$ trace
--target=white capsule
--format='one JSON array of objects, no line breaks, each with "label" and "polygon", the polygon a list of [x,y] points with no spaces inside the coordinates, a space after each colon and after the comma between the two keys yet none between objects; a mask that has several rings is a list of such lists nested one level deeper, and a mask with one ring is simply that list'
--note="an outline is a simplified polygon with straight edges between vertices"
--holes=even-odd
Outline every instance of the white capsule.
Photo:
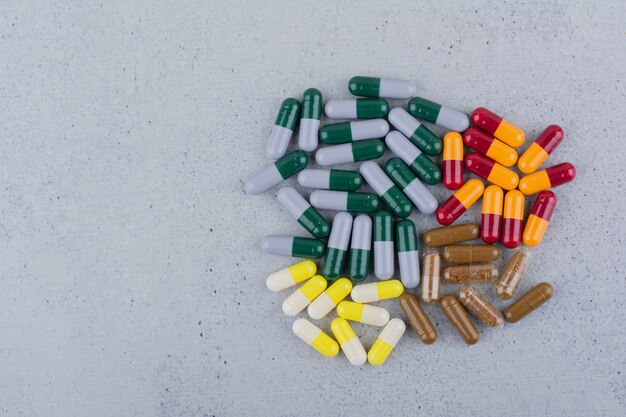
[{"label": "white capsule", "polygon": [[383,119],[372,119],[370,120],[350,121],[350,127],[352,139],[354,141],[385,137],[389,131],[389,125],[387,121]]},{"label": "white capsule", "polygon": [[416,178],[406,187],[402,191],[413,203],[422,214],[431,214],[435,212],[438,207],[438,202],[431,192],[424,186],[420,180]]},{"label": "white capsule", "polygon": [[286,128],[275,124],[272,129],[269,141],[268,142],[266,151],[268,158],[275,160],[281,158],[285,154],[291,138],[293,133],[292,130]]},{"label": "white capsule", "polygon": [[309,316],[313,319],[318,320],[324,317],[336,307],[339,302],[349,295],[352,288],[352,283],[346,278],[339,278],[310,304],[307,309]]},{"label": "white capsule", "polygon": [[293,248],[293,241],[294,237],[286,235],[268,235],[263,237],[261,246],[263,251],[269,254],[280,255],[292,256]]},{"label": "white capsule", "polygon": [[286,186],[279,189],[277,193],[277,198],[292,216],[297,219],[311,206],[292,186]]},{"label": "white capsule", "polygon": [[401,133],[397,131],[391,131],[386,137],[385,142],[387,146],[392,152],[403,160],[407,165],[411,165],[415,160],[422,152],[415,146]]},{"label": "white capsule", "polygon": [[394,184],[379,166],[375,162],[369,161],[363,163],[360,167],[360,171],[362,175],[366,181],[379,196],[383,196]]},{"label": "white capsule", "polygon": [[351,143],[325,147],[318,150],[315,157],[318,164],[322,166],[329,166],[354,162],[354,158]]},{"label": "white capsule", "polygon": [[251,195],[258,195],[270,189],[284,180],[277,168],[275,164],[271,164],[260,171],[247,180],[245,187],[246,187],[246,192]]},{"label": "white capsule", "polygon": [[400,252],[399,250],[398,255],[400,274],[401,281],[405,287],[410,289],[415,288],[419,285],[421,276],[420,274],[419,257],[418,251],[408,251]]},{"label": "white capsule", "polygon": [[337,314],[341,317],[353,321],[369,325],[381,327],[387,324],[390,318],[389,312],[384,308],[375,306],[347,301],[341,301],[337,307]]},{"label": "white capsule", "polygon": [[333,220],[331,231],[327,247],[332,248],[339,249],[343,251],[347,251],[350,238],[353,221],[353,216],[346,212],[338,212],[335,216]]},{"label": "white capsule", "polygon": [[395,272],[394,257],[394,241],[374,241],[375,275],[380,280],[386,280],[391,278]]},{"label": "white capsule", "polygon": [[266,280],[266,286],[270,291],[277,292],[286,289],[295,285],[314,276],[317,270],[316,264],[310,260],[306,260],[269,274]]},{"label": "white capsule", "polygon": [[294,316],[302,311],[316,298],[326,289],[327,283],[326,279],[319,275],[317,275],[311,278],[284,300],[282,307],[284,313],[289,316]]},{"label": "white capsule", "polygon": [[324,169],[303,169],[298,175],[298,182],[301,186],[306,187],[318,189],[329,189],[330,185],[330,179],[331,171]]},{"label": "white capsule", "polygon": [[301,119],[300,122],[299,132],[298,143],[299,148],[308,152],[314,151],[318,146],[318,135],[320,120],[314,119]]},{"label": "white capsule", "polygon": [[412,97],[416,94],[416,85],[414,81],[403,80],[395,79],[389,79],[381,78],[379,88],[379,97],[383,98],[396,99],[408,99]]},{"label": "white capsule", "polygon": [[462,132],[469,127],[469,119],[467,115],[463,113],[445,106],[441,106],[440,110],[435,123],[440,126],[444,127],[453,131]]},{"label": "white capsule", "polygon": [[337,355],[339,351],[339,345],[333,339],[312,323],[306,319],[300,318],[295,321],[292,326],[293,333],[307,344],[315,349],[326,357],[333,357]]},{"label": "white capsule", "polygon": [[353,119],[357,119],[357,103],[356,99],[334,99],[327,102],[325,106],[325,112],[326,116],[330,118]]},{"label": "white capsule", "polygon": [[337,191],[317,190],[312,192],[309,199],[312,206],[321,209],[341,211],[347,211],[348,193],[344,191]]},{"label": "white capsule", "polygon": [[360,249],[369,251],[371,250],[372,234],[372,222],[371,218],[367,215],[359,215],[354,219],[352,231],[351,245],[351,249]]},{"label": "white capsule", "polygon": [[392,318],[383,329],[378,337],[390,346],[395,347],[400,339],[406,330],[406,326],[402,319],[396,318]]},{"label": "white capsule", "polygon": [[339,343],[342,350],[350,362],[354,366],[361,366],[367,361],[367,355],[361,343],[348,322],[342,318],[335,318],[331,324],[331,329],[335,337]]},{"label": "white capsule", "polygon": [[407,112],[405,109],[398,107],[394,107],[390,112],[388,116],[390,123],[399,131],[408,138],[412,136],[419,127],[420,127],[421,123]]}]

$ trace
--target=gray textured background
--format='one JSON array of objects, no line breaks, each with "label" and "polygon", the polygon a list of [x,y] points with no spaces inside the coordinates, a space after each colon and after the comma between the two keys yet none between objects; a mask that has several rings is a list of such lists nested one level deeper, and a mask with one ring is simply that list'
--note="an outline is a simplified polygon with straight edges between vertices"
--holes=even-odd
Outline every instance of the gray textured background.
[{"label": "gray textured background", "polygon": [[[315,415],[618,416],[626,415],[624,299],[626,295],[624,159],[626,36],[626,4],[613,0],[597,6],[582,2],[438,2],[282,2],[263,3],[202,1],[161,4],[42,2],[2,2],[0,22],[0,416],[310,416]],[[352,368],[342,355],[326,360],[295,338],[279,306],[287,293],[270,293],[264,286],[265,275],[290,263],[289,259],[262,254],[258,242],[266,233],[303,233],[270,194],[250,198],[242,191],[245,178],[267,164],[264,149],[280,100],[315,85],[326,97],[347,97],[346,80],[357,74],[416,79],[419,94],[467,112],[485,104],[521,126],[532,140],[548,123],[562,124],[567,138],[549,162],[571,161],[579,168],[576,181],[557,190],[560,201],[544,242],[536,252],[522,290],[544,279],[554,284],[557,294],[547,305],[520,323],[482,332],[480,344],[466,347],[436,307],[427,308],[441,335],[433,346],[423,346],[408,332],[384,366]],[[378,330],[355,326],[368,347]],[[434,219],[413,215],[421,232],[434,225]],[[400,315],[395,301],[383,304]],[[450,193],[436,187],[441,202]],[[476,209],[463,218],[478,218]]]}]

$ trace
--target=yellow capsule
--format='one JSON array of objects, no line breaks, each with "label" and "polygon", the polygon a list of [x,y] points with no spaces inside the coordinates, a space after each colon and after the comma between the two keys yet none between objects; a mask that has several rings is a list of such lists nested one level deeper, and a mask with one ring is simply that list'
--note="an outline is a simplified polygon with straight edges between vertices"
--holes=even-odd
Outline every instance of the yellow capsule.
[{"label": "yellow capsule", "polygon": [[368,353],[368,359],[369,363],[375,366],[382,365],[385,361],[404,333],[406,329],[405,323],[401,319],[395,318],[390,320],[386,326],[383,329]]},{"label": "yellow capsule", "polygon": [[268,289],[275,292],[286,289],[314,276],[317,270],[316,264],[310,260],[306,260],[295,264],[289,267],[282,269],[271,274],[267,277],[266,282]]},{"label": "yellow capsule", "polygon": [[528,149],[523,153],[518,162],[518,167],[520,171],[526,174],[529,174],[533,172],[548,158],[549,154],[540,146],[536,143],[532,143]]},{"label": "yellow capsule", "polygon": [[300,318],[293,323],[292,330],[299,338],[325,356],[329,357],[333,357],[337,355],[339,351],[339,346],[333,339],[312,323],[304,318]]},{"label": "yellow capsule", "polygon": [[284,313],[289,316],[294,316],[301,312],[305,308],[326,289],[327,283],[326,279],[319,275],[315,275],[287,298],[284,301],[282,307]]},{"label": "yellow capsule", "polygon": [[518,159],[518,155],[516,151],[511,147],[507,145],[503,142],[499,140],[494,140],[489,148],[486,153],[486,156],[496,161],[502,165],[506,167],[510,167],[516,163]]},{"label": "yellow capsule", "polygon": [[543,190],[551,188],[551,183],[550,179],[546,170],[542,170],[523,177],[519,180],[519,190],[526,195],[531,195]]},{"label": "yellow capsule", "polygon": [[352,365],[357,366],[363,365],[367,359],[367,355],[360,341],[347,321],[342,318],[335,318],[331,324],[331,329],[342,350]]},{"label": "yellow capsule", "polygon": [[313,301],[308,307],[308,314],[313,319],[318,320],[324,317],[342,301],[345,297],[349,295],[352,289],[352,285],[351,281],[345,278],[341,278],[336,281],[324,292]]},{"label": "yellow capsule", "polygon": [[499,186],[507,190],[512,190],[516,188],[519,182],[519,178],[518,174],[511,170],[501,165],[496,163],[490,173],[487,179],[491,183]]},{"label": "yellow capsule", "polygon": [[341,301],[337,307],[337,313],[339,316],[348,320],[379,327],[386,325],[389,320],[390,316],[389,312],[383,308],[370,305],[346,301]]},{"label": "yellow capsule", "polygon": [[398,280],[389,280],[380,282],[357,285],[352,289],[351,296],[354,301],[358,303],[367,303],[387,299],[400,297],[404,290],[403,284]]},{"label": "yellow capsule", "polygon": [[513,147],[518,147],[522,145],[525,139],[525,134],[521,129],[504,119],[503,119],[498,127],[494,133],[494,136],[499,139]]}]

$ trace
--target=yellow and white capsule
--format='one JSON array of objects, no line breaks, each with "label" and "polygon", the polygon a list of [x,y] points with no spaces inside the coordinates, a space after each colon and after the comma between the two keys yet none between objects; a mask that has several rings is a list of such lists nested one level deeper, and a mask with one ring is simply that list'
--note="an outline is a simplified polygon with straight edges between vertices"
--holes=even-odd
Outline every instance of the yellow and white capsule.
[{"label": "yellow and white capsule", "polygon": [[398,280],[387,280],[389,281],[378,282],[359,285],[356,286],[352,289],[351,296],[354,301],[358,303],[367,303],[387,299],[400,297],[404,290],[404,285]]},{"label": "yellow and white capsule", "polygon": [[406,329],[405,323],[400,318],[392,318],[389,322],[383,329],[368,353],[368,359],[369,363],[375,366],[382,365],[385,361],[404,333]]},{"label": "yellow and white capsule", "polygon": [[287,298],[284,301],[282,307],[284,313],[289,316],[294,316],[301,312],[305,308],[327,288],[327,281],[320,275],[315,275]]},{"label": "yellow and white capsule", "polygon": [[326,357],[333,357],[337,355],[339,351],[338,343],[312,323],[306,319],[300,318],[293,323],[292,329],[295,335]]},{"label": "yellow and white capsule", "polygon": [[382,327],[386,325],[390,318],[389,312],[383,308],[369,305],[347,301],[341,301],[337,307],[337,313],[341,318],[374,326]]},{"label": "yellow and white capsule", "polygon": [[367,354],[360,341],[347,321],[342,318],[335,318],[331,324],[331,329],[333,334],[339,343],[339,345],[351,364],[355,366],[361,366],[367,361]]},{"label": "yellow and white capsule", "polygon": [[286,289],[314,276],[317,270],[316,264],[311,261],[307,260],[295,264],[291,266],[272,273],[267,277],[266,282],[267,288],[272,291],[277,292]]},{"label": "yellow and white capsule", "polygon": [[325,316],[339,304],[343,299],[349,295],[352,289],[352,285],[351,281],[345,278],[341,278],[336,281],[325,291],[308,306],[308,314],[312,319],[319,320]]}]

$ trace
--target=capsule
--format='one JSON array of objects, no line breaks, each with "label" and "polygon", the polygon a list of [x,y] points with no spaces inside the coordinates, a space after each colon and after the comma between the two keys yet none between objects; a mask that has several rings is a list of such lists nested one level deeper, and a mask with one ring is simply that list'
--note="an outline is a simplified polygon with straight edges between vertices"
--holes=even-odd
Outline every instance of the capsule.
[{"label": "capsule", "polygon": [[435,135],[432,131],[413,117],[405,110],[399,107],[394,107],[389,113],[388,119],[391,124],[423,152],[429,155],[438,155],[442,150],[442,142],[440,138]]},{"label": "capsule", "polygon": [[543,131],[524,153],[523,153],[518,162],[518,167],[520,171],[526,174],[534,173],[538,168],[564,139],[564,133],[561,127],[557,125],[550,125]]},{"label": "capsule", "polygon": [[385,143],[393,153],[399,157],[415,172],[419,179],[427,184],[432,185],[436,184],[441,181],[442,174],[440,169],[427,155],[423,153],[416,147],[403,135],[399,132],[393,131],[386,136]]},{"label": "capsule", "polygon": [[454,245],[446,246],[443,251],[443,259],[448,263],[476,263],[494,261],[498,259],[500,255],[500,249],[494,245],[469,244],[463,245]]},{"label": "capsule", "polygon": [[397,318],[393,318],[388,322],[379,335],[374,344],[368,353],[368,361],[371,365],[378,366],[383,364],[406,330],[406,326],[402,320]]},{"label": "capsule", "polygon": [[308,165],[308,156],[304,151],[298,150],[286,155],[270,165],[266,167],[247,180],[246,185],[246,192],[251,195],[258,195],[270,189],[288,178],[301,171]]},{"label": "capsule", "polygon": [[525,138],[524,132],[518,127],[485,108],[481,107],[475,109],[471,115],[471,121],[475,126],[492,135],[514,148],[520,147],[523,143]]},{"label": "capsule", "polygon": [[478,153],[471,153],[467,155],[466,154],[464,163],[467,170],[484,179],[506,190],[511,190],[516,188],[519,182],[519,176],[513,171]]},{"label": "capsule", "polygon": [[298,146],[303,150],[309,152],[314,151],[318,145],[318,134],[322,110],[322,94],[317,88],[309,88],[303,93],[302,108],[302,112],[300,121],[298,142]]},{"label": "capsule", "polygon": [[333,339],[312,323],[306,319],[300,318],[293,323],[292,329],[295,335],[326,357],[335,357],[339,352],[339,346]]},{"label": "capsule", "polygon": [[335,215],[323,263],[323,275],[330,280],[336,280],[342,273],[344,265],[353,222],[352,216],[345,212],[340,212]]},{"label": "capsule", "polygon": [[504,312],[504,317],[507,322],[512,323],[516,323],[524,317],[541,306],[552,297],[554,293],[554,288],[548,283],[544,282],[539,284],[525,294],[519,299],[508,307]]},{"label": "capsule", "polygon": [[485,324],[490,327],[494,328],[501,327],[504,321],[501,313],[479,292],[471,286],[464,286],[459,290],[459,294],[458,298],[462,305]]},{"label": "capsule", "polygon": [[348,88],[350,93],[356,96],[375,97],[394,99],[408,99],[415,95],[416,90],[416,86],[415,82],[406,80],[392,79],[364,76],[356,76],[349,79]]},{"label": "capsule", "polygon": [[354,219],[352,233],[350,248],[350,258],[349,262],[348,275],[353,282],[360,282],[366,279],[369,274],[372,237],[372,221],[370,217],[366,215],[359,215]]},{"label": "capsule", "polygon": [[495,292],[497,297],[504,300],[510,299],[516,292],[521,282],[525,270],[528,265],[531,253],[527,248],[523,247],[523,248],[516,250],[500,276],[495,287]]},{"label": "capsule", "polygon": [[469,119],[467,115],[461,112],[420,97],[412,97],[408,103],[408,112],[415,117],[425,120],[453,131],[461,132],[465,130],[469,127]]},{"label": "capsule", "polygon": [[565,162],[528,175],[521,178],[519,184],[519,190],[526,195],[531,195],[572,181],[576,176],[576,168],[570,163]]},{"label": "capsule", "polygon": [[339,343],[341,349],[344,353],[349,361],[354,366],[361,366],[367,361],[367,354],[361,343],[348,322],[342,318],[335,318],[331,323],[331,331]]},{"label": "capsule", "polygon": [[427,251],[423,256],[422,276],[421,285],[421,295],[422,301],[428,304],[431,304],[438,300],[440,296],[441,262],[439,251]]},{"label": "capsule", "polygon": [[449,266],[444,269],[444,281],[451,283],[487,282],[497,277],[498,269],[491,263],[478,263],[476,264],[468,264],[452,266]]},{"label": "capsule", "polygon": [[284,313],[289,316],[294,316],[302,311],[316,298],[326,289],[327,285],[326,279],[319,275],[316,275],[311,278],[284,300],[282,307]]},{"label": "capsule", "polygon": [[524,196],[519,190],[513,190],[506,193],[504,200],[503,219],[501,242],[505,247],[512,249],[518,247],[522,240],[522,236],[524,212]]},{"label": "capsule", "polygon": [[404,287],[409,289],[416,288],[420,282],[420,273],[417,232],[414,223],[408,219],[400,220],[396,225],[396,244],[398,256],[401,280]]},{"label": "capsule", "polygon": [[399,297],[403,293],[404,289],[403,284],[397,280],[389,280],[386,281],[364,284],[354,286],[351,293],[351,298],[358,303],[366,303],[378,301],[386,299],[395,298]]},{"label": "capsule", "polygon": [[352,283],[347,278],[341,278],[336,281],[321,294],[309,305],[307,310],[309,315],[312,319],[318,320],[324,317],[337,306],[337,304],[350,294],[352,287]]},{"label": "capsule", "polygon": [[470,128],[463,133],[463,141],[465,145],[481,154],[486,156],[500,164],[506,167],[513,166],[518,159],[518,155],[515,149],[510,146],[477,128]]},{"label": "capsule", "polygon": [[479,226],[473,222],[459,225],[446,227],[441,227],[429,230],[423,234],[422,238],[425,245],[432,248],[435,247],[439,247],[476,239],[479,234]]},{"label": "capsule", "polygon": [[408,293],[404,293],[399,299],[399,303],[401,308],[405,314],[412,328],[423,343],[429,345],[435,342],[438,336],[435,327],[419,303],[415,295]]},{"label": "capsule", "polygon": [[463,140],[461,134],[457,132],[448,132],[443,139],[443,183],[445,187],[451,190],[455,190],[461,187],[463,183],[463,176],[464,172],[463,163]]},{"label": "capsule", "polygon": [[547,228],[557,203],[556,195],[550,191],[543,191],[538,194],[526,223],[523,234],[523,243],[527,246],[535,246],[540,243]]},{"label": "capsule", "polygon": [[324,253],[326,249],[326,245],[321,241],[317,239],[290,236],[286,235],[266,235],[262,241],[262,248],[264,252],[271,254],[314,259],[321,257]]},{"label": "capsule", "polygon": [[411,203],[398,187],[394,184],[378,165],[374,162],[365,162],[360,167],[360,171],[365,180],[380,197],[390,210],[394,212],[396,216],[403,218],[409,216],[413,207]]},{"label": "capsule", "polygon": [[385,164],[384,169],[387,174],[417,208],[424,214],[432,214],[438,208],[438,202],[432,194],[421,182],[406,164],[399,158],[394,157],[388,160]]},{"label": "capsule", "polygon": [[330,225],[322,215],[314,208],[291,186],[287,186],[280,188],[277,194],[278,200],[297,221],[303,227],[316,238],[324,238],[328,236],[330,232]]},{"label": "capsule", "polygon": [[359,172],[355,171],[341,170],[332,169],[328,170],[322,169],[303,169],[298,176],[298,183],[304,187],[337,191],[356,191],[361,187],[363,180]]},{"label": "capsule", "polygon": [[370,213],[378,210],[380,204],[378,196],[372,193],[360,192],[335,191],[323,190],[316,190],[310,194],[310,202],[312,206],[321,209],[340,211],[356,212],[365,213]]},{"label": "capsule", "polygon": [[266,150],[267,155],[271,160],[276,160],[282,157],[286,151],[299,118],[301,106],[299,102],[294,98],[287,98],[282,103],[275,121]]},{"label": "capsule", "polygon": [[392,277],[395,271],[394,260],[394,237],[393,216],[388,210],[381,210],[374,214],[373,226],[374,254],[374,258],[375,274],[378,279],[382,280],[386,280]]},{"label": "capsule", "polygon": [[341,301],[337,307],[337,313],[339,317],[349,320],[369,325],[381,327],[387,324],[390,318],[390,314],[386,309],[366,304],[358,303],[347,301]]},{"label": "capsule", "polygon": [[503,191],[498,185],[491,185],[485,188],[483,195],[483,199],[481,217],[481,239],[487,244],[494,244],[500,240],[500,235],[502,220],[503,203],[504,195]]},{"label": "capsule", "polygon": [[364,161],[375,159],[382,157],[385,151],[385,146],[384,142],[378,139],[370,139],[372,140],[359,141],[341,145],[329,146],[318,150],[315,156],[317,163],[322,166],[327,166]]},{"label": "capsule", "polygon": [[444,313],[450,322],[457,331],[461,337],[467,344],[472,345],[478,342],[480,337],[479,333],[475,325],[472,321],[464,308],[458,300],[453,295],[447,294],[440,299],[440,305]]},{"label": "capsule", "polygon": [[291,266],[272,273],[266,278],[266,286],[270,291],[277,292],[286,289],[295,285],[314,276],[317,270],[316,264],[310,260],[306,260],[295,264]]},{"label": "capsule", "polygon": [[357,99],[337,99],[329,100],[325,106],[325,112],[327,117],[333,119],[372,119],[383,118],[387,116],[389,112],[389,105],[386,100],[377,98],[361,98]]},{"label": "capsule", "polygon": [[480,198],[484,190],[484,185],[480,180],[474,179],[470,179],[458,190],[451,196],[437,209],[436,214],[437,221],[444,226],[448,226],[454,222],[458,218]]},{"label": "capsule", "polygon": [[372,119],[371,120],[351,121],[325,125],[319,131],[319,139],[324,143],[328,145],[342,144],[351,142],[376,138],[384,138],[389,131],[389,125],[385,119]]}]

